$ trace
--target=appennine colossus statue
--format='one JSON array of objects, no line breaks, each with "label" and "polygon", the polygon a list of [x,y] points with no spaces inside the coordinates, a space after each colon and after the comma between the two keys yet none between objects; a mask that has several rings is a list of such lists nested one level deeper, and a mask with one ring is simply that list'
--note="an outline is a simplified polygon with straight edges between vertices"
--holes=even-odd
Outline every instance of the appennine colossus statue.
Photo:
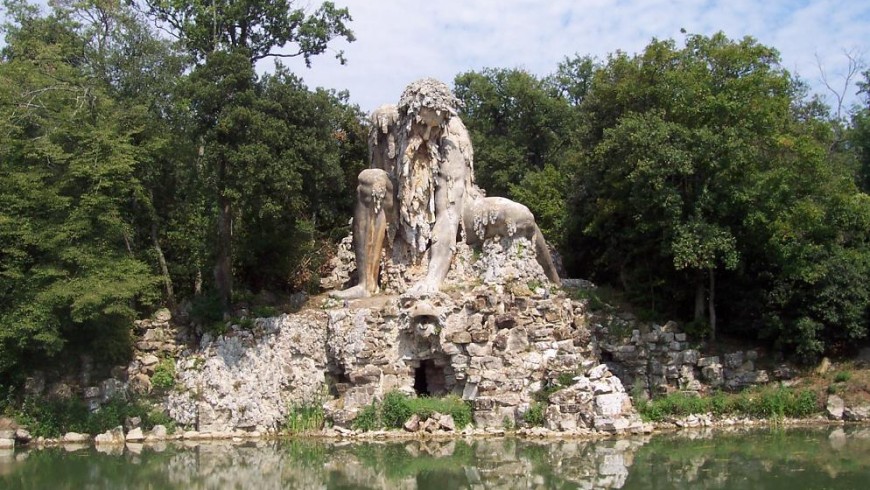
[{"label": "appennine colossus statue", "polygon": [[[472,146],[467,130],[457,114],[460,102],[445,84],[432,79],[422,79],[410,84],[402,94],[398,106],[384,104],[372,113],[369,140],[371,167],[360,173],[353,223],[353,243],[358,283],[353,287],[331,293],[334,297],[347,299],[371,296],[379,291],[379,272],[384,259],[401,268],[414,282],[407,291],[413,294],[436,293],[446,277],[457,246],[457,235],[473,247],[491,238],[520,236],[533,242],[537,260],[549,280],[558,285],[560,281],[544,238],[527,207],[504,198],[488,197],[474,183]],[[410,271],[416,268],[422,271],[415,277]]]}]

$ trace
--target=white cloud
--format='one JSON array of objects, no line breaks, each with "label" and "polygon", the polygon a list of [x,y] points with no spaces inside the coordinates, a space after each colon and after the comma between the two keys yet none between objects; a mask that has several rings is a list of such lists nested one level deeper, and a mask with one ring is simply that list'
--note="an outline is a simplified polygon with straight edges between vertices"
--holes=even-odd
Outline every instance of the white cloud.
[{"label": "white cloud", "polygon": [[336,5],[348,7],[354,20],[351,25],[358,40],[353,43],[335,43],[334,48],[344,50],[349,63],[344,67],[326,55],[313,59],[313,68],[307,70],[302,63],[290,64],[310,85],[349,90],[353,101],[368,111],[382,103],[395,102],[406,84],[423,76],[432,76],[449,83],[460,72],[488,67],[521,67],[541,76],[550,73],[563,58],[577,53],[603,57],[617,50],[633,53],[642,50],[653,37],[681,39],[681,27],[692,33],[711,34],[722,29],[731,39],[749,35],[781,51],[783,65],[808,81],[816,92],[822,93],[815,57],[817,53],[827,72],[835,77],[847,64],[843,49],[859,50],[870,56],[867,34],[870,30],[870,3],[827,0],[770,0],[763,2],[752,0],[554,0],[548,1],[516,0],[445,0],[425,2],[406,0],[336,0]]}]

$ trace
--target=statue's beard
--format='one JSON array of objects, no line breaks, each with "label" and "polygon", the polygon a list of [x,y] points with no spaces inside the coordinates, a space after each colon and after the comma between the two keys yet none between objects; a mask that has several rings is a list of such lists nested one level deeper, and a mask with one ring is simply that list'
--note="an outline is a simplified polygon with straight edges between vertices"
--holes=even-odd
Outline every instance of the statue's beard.
[{"label": "statue's beard", "polygon": [[435,220],[435,175],[440,171],[440,151],[435,131],[430,132],[428,139],[418,131],[411,131],[400,150],[399,183],[398,193],[400,214],[400,229],[405,240],[417,253],[425,252],[431,236],[431,228]]}]

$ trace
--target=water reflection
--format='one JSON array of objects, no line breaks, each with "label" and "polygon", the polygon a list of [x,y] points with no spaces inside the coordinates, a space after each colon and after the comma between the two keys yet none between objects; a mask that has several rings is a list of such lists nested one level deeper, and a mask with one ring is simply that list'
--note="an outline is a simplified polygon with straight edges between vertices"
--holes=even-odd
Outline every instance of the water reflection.
[{"label": "water reflection", "polygon": [[229,488],[311,488],[346,489],[369,488],[425,489],[466,488],[480,489],[515,488],[863,488],[870,479],[870,429],[858,428],[818,430],[761,431],[728,433],[699,432],[603,441],[529,441],[510,439],[438,441],[416,441],[404,443],[328,443],[313,441],[139,445],[100,451],[90,448],[49,449],[38,451],[0,452],[0,489],[66,488],[173,488],[196,489]]}]

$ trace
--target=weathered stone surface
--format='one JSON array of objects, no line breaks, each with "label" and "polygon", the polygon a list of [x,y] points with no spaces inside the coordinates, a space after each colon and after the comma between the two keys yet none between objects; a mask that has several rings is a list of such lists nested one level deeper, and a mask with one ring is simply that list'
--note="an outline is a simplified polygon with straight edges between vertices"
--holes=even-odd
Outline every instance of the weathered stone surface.
[{"label": "weathered stone surface", "polygon": [[88,399],[89,398],[96,398],[100,397],[100,388],[95,386],[91,386],[93,387],[86,387],[84,390],[83,394],[84,398]]},{"label": "weathered stone surface", "polygon": [[844,402],[842,398],[833,394],[828,396],[826,403],[826,412],[829,419],[836,420],[841,420],[843,417],[845,406]]},{"label": "weathered stone surface", "polygon": [[850,406],[845,408],[843,412],[843,419],[849,421],[865,421],[870,419],[870,404],[860,404],[862,405]]},{"label": "weathered stone surface", "polygon": [[133,416],[131,417],[129,416],[125,418],[124,424],[124,428],[128,431],[132,430],[132,429],[140,427],[141,423],[141,418],[137,416]]},{"label": "weathered stone surface", "polygon": [[438,418],[438,423],[441,429],[448,431],[454,431],[456,428],[454,420],[452,416],[448,414],[441,414]]},{"label": "weathered stone surface", "polygon": [[96,436],[95,435],[94,441],[95,445],[99,446],[104,445],[123,445],[126,440],[122,426],[119,426]]},{"label": "weathered stone surface", "polygon": [[159,363],[159,358],[152,354],[147,354],[142,356],[140,360],[142,366],[147,367],[151,367]]},{"label": "weathered stone surface", "polygon": [[14,438],[17,443],[24,444],[28,444],[32,439],[32,435],[27,429],[18,427],[14,433]]},{"label": "weathered stone surface", "polygon": [[166,308],[161,308],[154,313],[154,320],[158,322],[165,323],[170,321],[172,317],[170,310]]},{"label": "weathered stone surface", "polygon": [[150,379],[147,375],[143,373],[139,373],[131,378],[128,384],[130,391],[138,395],[146,395],[150,393],[152,389],[152,384]]},{"label": "weathered stone surface", "polygon": [[166,427],[162,425],[155,425],[147,436],[145,440],[148,441],[159,441],[167,439],[168,432]]},{"label": "weathered stone surface", "polygon": [[128,432],[125,437],[126,442],[142,442],[145,438],[143,431],[140,427],[136,427]]},{"label": "weathered stone surface", "polygon": [[404,429],[409,432],[417,432],[420,428],[420,418],[417,414],[413,414],[404,424]]},{"label": "weathered stone surface", "polygon": [[84,434],[72,432],[68,432],[62,436],[61,440],[66,443],[81,443],[86,442],[90,440],[90,436],[88,434]]},{"label": "weathered stone surface", "polygon": [[[223,336],[213,341],[204,342],[201,352],[196,354],[201,361],[186,363],[183,358],[179,363],[177,387],[168,396],[168,413],[180,423],[190,425],[199,424],[198,429],[212,431],[236,427],[271,427],[283,420],[289,407],[317,399],[325,383],[327,347],[326,334],[327,315],[318,311],[308,311],[301,314],[255,320],[255,327],[262,336]],[[341,338],[345,347],[357,353],[363,351],[364,331],[359,331],[353,338]],[[202,414],[207,416],[207,423],[203,423]],[[361,317],[361,326],[366,325]]]}]

